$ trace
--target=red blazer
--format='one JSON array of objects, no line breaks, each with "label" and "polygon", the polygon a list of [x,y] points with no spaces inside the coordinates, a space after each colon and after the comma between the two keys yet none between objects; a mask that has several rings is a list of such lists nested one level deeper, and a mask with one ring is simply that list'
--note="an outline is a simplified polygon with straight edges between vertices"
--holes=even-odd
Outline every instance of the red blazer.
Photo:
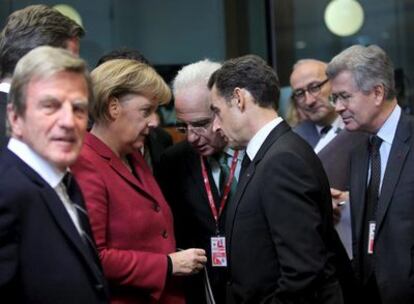
[{"label": "red blazer", "polygon": [[131,154],[131,161],[138,178],[133,175],[111,149],[96,137],[88,133],[78,161],[73,165],[71,169],[82,190],[86,203],[92,228],[103,267],[105,275],[110,284],[111,298],[112,303],[184,303],[184,299],[173,278],[167,278],[167,254],[175,251],[175,243],[172,213],[146,163],[140,153]]}]

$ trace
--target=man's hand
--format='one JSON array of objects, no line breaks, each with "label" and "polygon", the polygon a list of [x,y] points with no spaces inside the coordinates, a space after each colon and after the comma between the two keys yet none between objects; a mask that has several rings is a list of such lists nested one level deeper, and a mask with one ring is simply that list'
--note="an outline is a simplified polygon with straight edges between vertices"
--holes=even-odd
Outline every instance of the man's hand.
[{"label": "man's hand", "polygon": [[171,259],[173,267],[172,274],[176,276],[182,276],[194,274],[200,272],[203,268],[207,261],[206,252],[202,249],[193,248],[169,254],[169,256]]},{"label": "man's hand", "polygon": [[340,220],[341,216],[341,212],[342,206],[349,202],[349,192],[347,191],[341,191],[337,189],[331,188],[332,203],[333,211],[333,219],[334,225],[338,224]]}]

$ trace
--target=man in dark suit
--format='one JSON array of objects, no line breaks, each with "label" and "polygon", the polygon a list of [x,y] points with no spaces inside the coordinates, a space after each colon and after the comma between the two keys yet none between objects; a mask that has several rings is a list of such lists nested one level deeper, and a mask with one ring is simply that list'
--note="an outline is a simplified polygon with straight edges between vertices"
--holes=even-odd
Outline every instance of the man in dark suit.
[{"label": "man in dark suit", "polygon": [[[226,266],[213,264],[211,245],[213,238],[224,237],[225,214],[227,209],[228,198],[224,200],[225,184],[224,172],[219,163],[221,158],[226,158],[226,152],[230,152],[228,164],[231,168],[233,153],[225,148],[226,143],[224,138],[221,134],[213,132],[212,127],[213,114],[210,108],[209,93],[207,82],[211,74],[221,66],[206,59],[186,66],[181,69],[173,82],[173,88],[177,121],[177,129],[185,133],[187,137],[186,141],[179,143],[167,150],[161,158],[162,177],[161,186],[173,211],[176,230],[177,245],[182,248],[191,248],[195,246],[206,250],[208,258],[207,271],[216,303],[225,303]],[[193,278],[188,278],[187,303],[206,303],[203,281],[204,272]],[[233,181],[237,180],[239,168],[241,164],[241,153],[233,175]],[[217,216],[215,220],[215,211]]]},{"label": "man in dark suit", "polygon": [[280,92],[278,78],[275,72],[260,57],[248,55],[225,62],[222,67],[211,76],[208,84],[211,89],[212,108],[215,113],[213,129],[226,135],[231,147],[246,147],[246,156],[251,162],[243,172],[235,196],[228,207],[226,222],[226,234],[229,253],[229,296],[233,303],[343,303],[342,292],[336,276],[334,263],[335,257],[334,249],[339,243],[332,221],[332,210],[328,181],[321,164],[311,147],[291,131],[290,127],[278,116],[276,109]]},{"label": "man in dark suit", "polygon": [[[414,303],[413,267],[414,229],[414,175],[412,171],[414,164],[414,121],[402,112],[397,103],[394,79],[394,71],[392,61],[382,49],[374,45],[367,47],[356,45],[343,51],[328,63],[327,74],[332,84],[332,99],[338,112],[342,117],[348,131],[363,131],[372,135],[354,150],[351,157],[351,172],[350,195],[353,236],[354,267],[361,286],[360,297],[362,303],[403,304]],[[346,193],[342,193],[340,199],[346,198]]]},{"label": "man in dark suit", "polygon": [[336,114],[334,107],[330,104],[329,99],[331,88],[330,82],[325,73],[327,63],[314,59],[301,59],[293,66],[293,70],[290,77],[290,82],[292,90],[292,100],[296,105],[309,119],[301,122],[293,128],[293,131],[300,135],[304,139],[318,152],[343,129],[343,123],[339,115]]},{"label": "man in dark suit", "polygon": [[84,34],[83,28],[71,19],[63,15],[57,10],[45,5],[32,5],[20,10],[15,11],[7,18],[6,23],[0,35],[0,77],[1,81],[0,86],[0,149],[7,144],[8,138],[6,131],[6,114],[5,109],[12,75],[15,67],[19,59],[37,46],[46,45],[68,49],[75,54],[79,54],[79,40]]},{"label": "man in dark suit", "polygon": [[[341,117],[335,111],[329,100],[331,92],[331,85],[329,80],[326,75],[326,71],[327,63],[313,59],[301,59],[294,65],[290,78],[290,82],[292,89],[292,100],[308,118],[294,127],[293,131],[300,135],[304,139],[312,146],[319,157],[326,172],[331,187],[345,191],[349,189],[349,171],[350,153],[354,147],[361,143],[366,137],[365,134],[358,132],[351,132],[344,130],[344,124]],[[350,211],[349,204],[345,201],[340,202],[335,200],[333,204],[335,227],[347,251],[349,257],[352,257],[351,225],[350,220]]]},{"label": "man in dark suit", "polygon": [[78,157],[86,130],[88,113],[88,101],[91,96],[90,80],[84,61],[73,56],[66,50],[44,46],[32,50],[20,60],[16,67],[10,91],[10,103],[8,107],[8,117],[11,126],[12,136],[1,157],[0,168],[0,297],[12,303],[108,303],[107,287],[97,254],[82,196],[76,182],[68,173],[68,168]]},{"label": "man in dark suit", "polygon": [[7,93],[0,91],[0,149],[5,146],[7,141],[6,130],[6,126],[7,98]]}]

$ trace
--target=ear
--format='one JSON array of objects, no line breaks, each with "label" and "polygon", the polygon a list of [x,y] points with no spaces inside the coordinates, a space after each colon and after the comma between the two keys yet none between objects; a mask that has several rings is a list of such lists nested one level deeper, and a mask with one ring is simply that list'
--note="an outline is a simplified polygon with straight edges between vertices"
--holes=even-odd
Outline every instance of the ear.
[{"label": "ear", "polygon": [[234,90],[233,94],[232,103],[234,102],[235,106],[242,112],[244,112],[246,104],[246,92],[244,89],[237,87]]},{"label": "ear", "polygon": [[23,117],[18,114],[17,114],[12,105],[13,104],[8,104],[7,107],[7,116],[8,122],[10,125],[13,136],[17,138],[22,138],[23,133],[24,117]]},{"label": "ear", "polygon": [[121,109],[120,103],[118,98],[114,97],[110,96],[112,97],[109,97],[108,110],[109,117],[113,120],[115,120],[119,117]]},{"label": "ear", "polygon": [[384,100],[385,100],[385,96],[386,92],[384,87],[385,86],[381,84],[379,85],[374,86],[373,91],[374,96],[375,100],[375,104],[377,105],[381,105]]}]

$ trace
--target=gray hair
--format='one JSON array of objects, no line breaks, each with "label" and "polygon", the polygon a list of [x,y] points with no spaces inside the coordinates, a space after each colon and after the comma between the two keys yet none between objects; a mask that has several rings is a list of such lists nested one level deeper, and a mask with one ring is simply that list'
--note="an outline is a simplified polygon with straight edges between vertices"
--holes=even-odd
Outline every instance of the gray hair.
[{"label": "gray hair", "polygon": [[207,84],[209,79],[213,72],[217,70],[221,67],[221,63],[213,62],[205,58],[204,60],[184,66],[178,73],[172,83],[173,94],[175,95],[178,91],[194,86],[199,85],[205,86],[207,90]]},{"label": "gray hair", "polygon": [[26,98],[27,88],[31,80],[37,80],[46,79],[60,72],[64,72],[65,71],[78,73],[83,75],[88,85],[89,96],[89,100],[93,99],[92,87],[90,78],[86,63],[85,61],[75,56],[67,50],[48,46],[41,46],[34,49],[21,58],[17,64],[16,67],[11,84],[9,96],[9,102],[12,106],[15,112],[19,115],[24,116],[26,105]]},{"label": "gray hair", "polygon": [[354,45],[344,50],[332,59],[328,65],[326,73],[329,79],[332,79],[342,72],[347,71],[351,72],[358,89],[365,93],[369,93],[375,86],[380,84],[384,86],[386,94],[386,100],[392,100],[396,95],[394,76],[394,67],[391,60],[383,49],[375,45],[368,46]]}]

